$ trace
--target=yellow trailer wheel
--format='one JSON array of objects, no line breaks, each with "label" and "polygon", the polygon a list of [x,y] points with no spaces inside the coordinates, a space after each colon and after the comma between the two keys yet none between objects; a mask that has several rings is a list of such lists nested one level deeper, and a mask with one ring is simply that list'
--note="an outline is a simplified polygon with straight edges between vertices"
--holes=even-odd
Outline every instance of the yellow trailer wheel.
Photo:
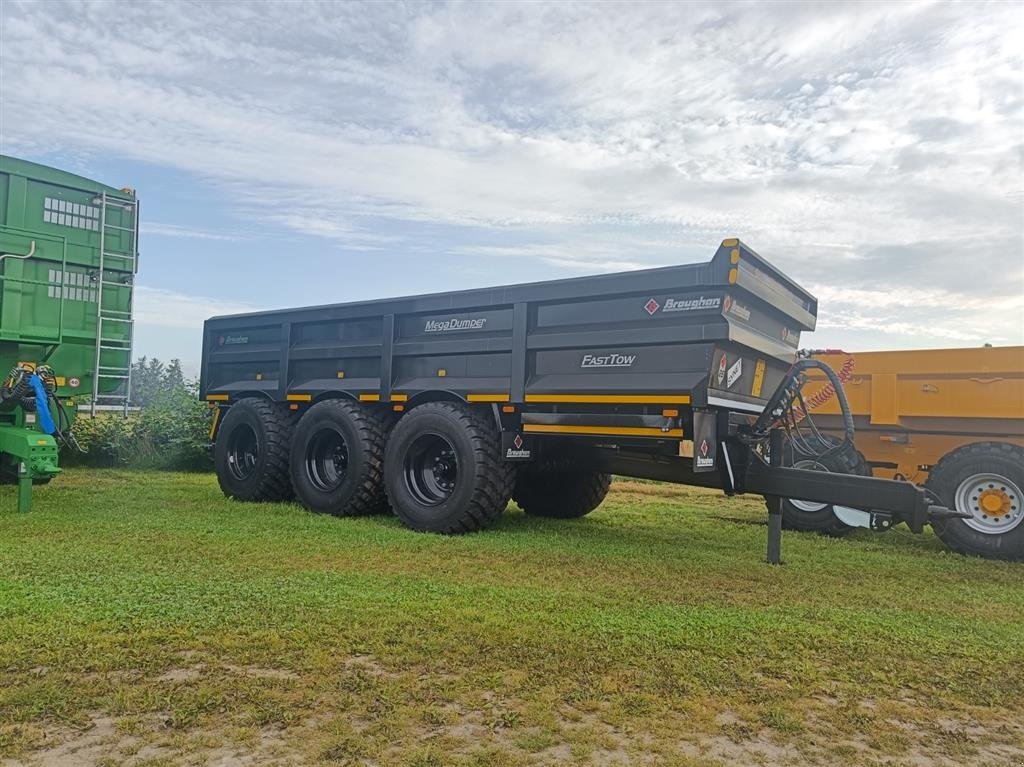
[{"label": "yellow trailer wheel", "polygon": [[931,471],[927,486],[948,506],[971,513],[971,518],[947,520],[933,524],[934,531],[950,548],[965,554],[1016,560],[1024,560],[1024,449],[1007,443],[986,442],[966,445],[943,457]]}]

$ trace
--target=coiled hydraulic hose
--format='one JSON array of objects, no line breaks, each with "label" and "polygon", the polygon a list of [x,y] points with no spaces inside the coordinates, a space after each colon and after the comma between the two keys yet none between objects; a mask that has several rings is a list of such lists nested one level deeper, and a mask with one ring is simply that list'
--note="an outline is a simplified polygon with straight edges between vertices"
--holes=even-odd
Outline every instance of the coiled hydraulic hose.
[{"label": "coiled hydraulic hose", "polygon": [[30,405],[34,406],[29,378],[33,371],[21,366],[15,366],[10,372],[0,389],[0,403],[6,404],[11,401],[23,405],[26,398],[32,398]]},{"label": "coiled hydraulic hose", "polygon": [[[818,391],[806,399],[806,406],[808,411],[820,407],[826,403],[836,395],[836,387],[830,381]],[[852,376],[855,366],[855,359],[851,354],[843,363],[837,374],[839,380],[841,384],[845,384]]]},{"label": "coiled hydraulic hose", "polygon": [[[745,431],[747,441],[763,443],[767,441],[773,428],[783,428],[796,449],[806,456],[825,458],[853,446],[854,426],[852,414],[840,379],[833,369],[823,362],[813,359],[801,359],[792,365],[771,397],[758,419]],[[802,391],[807,381],[806,370],[819,369],[825,376],[838,401],[842,418],[844,433],[842,441],[823,435],[814,423],[810,413],[811,405],[804,399]]]},{"label": "coiled hydraulic hose", "polygon": [[40,365],[34,369],[24,366],[15,366],[0,387],[0,406],[13,404],[19,406],[27,412],[37,412],[40,427],[44,432],[53,436],[59,444],[84,453],[72,431],[72,420],[64,405],[56,395],[56,374],[49,365]]}]

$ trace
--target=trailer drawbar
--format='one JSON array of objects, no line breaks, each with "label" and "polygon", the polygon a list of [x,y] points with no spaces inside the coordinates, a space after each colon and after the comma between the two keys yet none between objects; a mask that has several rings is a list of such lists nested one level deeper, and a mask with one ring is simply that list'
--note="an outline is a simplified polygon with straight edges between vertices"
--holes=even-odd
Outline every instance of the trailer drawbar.
[{"label": "trailer drawbar", "polygon": [[[217,408],[211,434],[219,483],[227,496],[248,501],[298,500],[310,510],[344,516],[392,510],[410,529],[457,534],[487,527],[513,499],[528,515],[581,518],[602,503],[614,474],[765,495],[769,517],[768,561],[780,562],[782,497],[870,510],[881,525],[903,521],[917,533],[930,520],[960,517],[913,483],[854,475],[853,423],[839,380],[826,365],[798,354],[799,334],[816,326],[817,299],[737,239],[725,239],[709,263],[510,286],[212,318],[205,323],[200,395]],[[842,437],[819,432],[802,394],[810,370],[826,375],[835,387],[844,416]]]}]

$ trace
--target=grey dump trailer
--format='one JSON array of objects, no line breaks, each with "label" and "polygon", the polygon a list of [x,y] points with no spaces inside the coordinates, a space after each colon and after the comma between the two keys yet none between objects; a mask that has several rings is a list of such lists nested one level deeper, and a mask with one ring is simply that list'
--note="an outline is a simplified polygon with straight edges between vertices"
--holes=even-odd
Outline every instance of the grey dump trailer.
[{"label": "grey dump trailer", "polygon": [[[483,529],[499,516],[512,498],[530,515],[566,518],[585,516],[603,501],[613,474],[765,495],[769,514],[769,561],[778,562],[783,496],[869,510],[880,528],[902,521],[918,533],[930,519],[958,516],[911,483],[856,475],[851,420],[838,378],[822,364],[798,354],[800,333],[815,328],[816,298],[737,239],[726,239],[708,263],[509,286],[211,318],[205,323],[200,395],[217,408],[211,433],[219,482],[226,495],[246,502],[297,499],[310,510],[344,516],[392,510],[408,527],[425,532],[456,533]],[[832,378],[845,414],[845,439],[820,434],[801,402],[806,371],[813,366]]]}]

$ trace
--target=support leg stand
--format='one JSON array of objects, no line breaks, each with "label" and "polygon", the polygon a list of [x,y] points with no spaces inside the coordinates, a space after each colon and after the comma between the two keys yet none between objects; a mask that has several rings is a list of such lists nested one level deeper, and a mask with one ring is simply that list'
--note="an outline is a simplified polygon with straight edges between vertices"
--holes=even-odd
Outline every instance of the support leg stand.
[{"label": "support leg stand", "polygon": [[22,513],[28,513],[31,509],[33,482],[23,462],[19,465],[18,478],[18,511]]},{"label": "support leg stand", "polygon": [[[782,511],[782,498],[778,496],[766,496],[769,514],[768,524],[767,562],[772,565],[781,565]],[[779,428],[773,428],[770,433],[769,447],[770,451],[769,460],[771,465],[777,467],[782,465],[784,448],[783,433]]]},{"label": "support leg stand", "polygon": [[768,520],[767,563],[774,565],[781,565],[782,517],[781,498],[773,496],[768,498],[769,513]]}]

